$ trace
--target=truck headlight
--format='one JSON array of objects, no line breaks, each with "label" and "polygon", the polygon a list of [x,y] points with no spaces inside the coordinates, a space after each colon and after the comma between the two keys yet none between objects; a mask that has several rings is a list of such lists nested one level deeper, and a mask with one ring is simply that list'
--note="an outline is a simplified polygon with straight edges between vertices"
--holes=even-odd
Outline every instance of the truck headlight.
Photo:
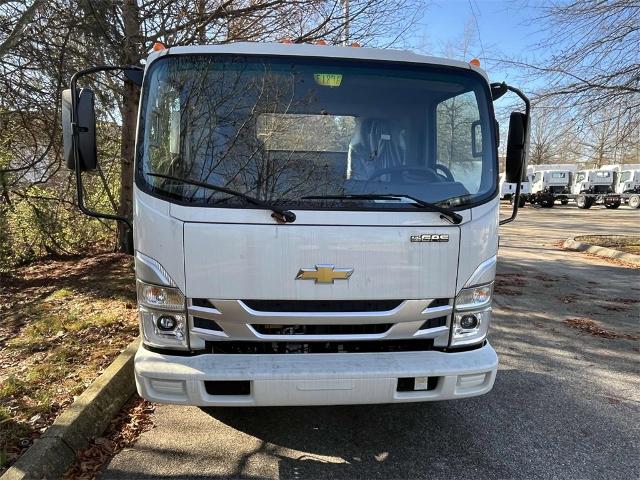
[{"label": "truck headlight", "polygon": [[452,335],[451,346],[457,346],[468,345],[482,342],[486,337],[491,318],[491,306],[493,287],[493,283],[464,289],[456,296],[454,307],[453,330]]},{"label": "truck headlight", "polygon": [[491,304],[493,288],[493,283],[490,284],[482,285],[470,288],[467,288],[460,291],[455,300],[455,307],[456,311],[481,309]]},{"label": "truck headlight", "polygon": [[177,288],[167,287],[154,285],[138,280],[137,285],[140,323],[143,342],[152,347],[187,350],[188,348],[187,330],[186,323],[185,298]]},{"label": "truck headlight", "polygon": [[138,280],[137,284],[138,302],[142,305],[152,308],[159,308],[164,310],[185,311],[185,299],[181,292],[176,288],[154,285]]}]

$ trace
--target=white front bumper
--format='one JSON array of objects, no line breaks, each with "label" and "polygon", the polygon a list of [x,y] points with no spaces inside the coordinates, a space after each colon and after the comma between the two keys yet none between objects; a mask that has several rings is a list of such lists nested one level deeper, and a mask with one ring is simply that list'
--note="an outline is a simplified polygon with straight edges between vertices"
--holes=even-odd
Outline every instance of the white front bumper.
[{"label": "white front bumper", "polygon": [[[459,353],[446,353],[435,351],[391,353],[294,354],[277,355],[247,354],[243,355],[209,354],[187,357],[159,354],[140,347],[135,358],[135,374],[138,393],[143,397],[154,402],[206,406],[266,406],[366,404],[444,400],[476,396],[489,392],[493,385],[499,362],[495,351],[488,343],[480,349]],[[206,392],[204,382],[214,380],[250,380],[250,395],[211,395]],[[439,377],[436,388],[429,391],[397,392],[397,379],[404,377]]]}]

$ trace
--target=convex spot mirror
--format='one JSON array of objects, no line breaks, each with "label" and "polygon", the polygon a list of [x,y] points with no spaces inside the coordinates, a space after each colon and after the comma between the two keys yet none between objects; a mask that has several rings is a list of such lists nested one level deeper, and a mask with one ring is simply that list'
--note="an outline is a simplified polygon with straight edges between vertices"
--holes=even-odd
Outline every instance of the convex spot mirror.
[{"label": "convex spot mirror", "polygon": [[526,114],[519,112],[512,112],[510,116],[507,145],[505,176],[506,182],[511,183],[518,183],[522,181],[526,173],[526,135],[528,124],[528,118]]},{"label": "convex spot mirror", "polygon": [[[88,89],[81,89],[76,100],[76,117],[78,149],[79,158],[78,158],[80,170],[85,171],[95,170],[97,166],[96,129],[95,104],[94,95],[92,91]],[[62,116],[63,148],[65,161],[68,168],[72,170],[76,169],[73,144],[72,111],[72,97],[71,90],[67,89],[62,92]]]}]

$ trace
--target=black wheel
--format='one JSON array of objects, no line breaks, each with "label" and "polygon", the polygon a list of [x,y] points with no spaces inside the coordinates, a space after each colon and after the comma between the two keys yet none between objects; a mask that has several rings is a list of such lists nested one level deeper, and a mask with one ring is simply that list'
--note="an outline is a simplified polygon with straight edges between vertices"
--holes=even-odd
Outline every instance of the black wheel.
[{"label": "black wheel", "polygon": [[[518,208],[520,208],[524,207],[526,203],[526,199],[523,195],[519,197]],[[509,200],[511,205],[515,204],[514,203],[514,196],[512,195]]]},{"label": "black wheel", "polygon": [[567,205],[569,202],[569,200],[567,199],[561,199],[560,201],[562,205]]},{"label": "black wheel", "polygon": [[590,209],[593,204],[593,200],[585,195],[579,195],[576,199],[576,201],[578,208],[583,209]]},{"label": "black wheel", "polygon": [[605,208],[610,209],[615,209],[619,208],[621,204],[620,202],[616,202],[616,203],[609,204],[605,204]]},{"label": "black wheel", "polygon": [[629,197],[628,203],[629,207],[634,208],[640,208],[640,194],[634,194]]},{"label": "black wheel", "polygon": [[544,208],[552,208],[554,205],[554,199],[552,198],[550,199],[543,199],[540,203],[541,207]]}]

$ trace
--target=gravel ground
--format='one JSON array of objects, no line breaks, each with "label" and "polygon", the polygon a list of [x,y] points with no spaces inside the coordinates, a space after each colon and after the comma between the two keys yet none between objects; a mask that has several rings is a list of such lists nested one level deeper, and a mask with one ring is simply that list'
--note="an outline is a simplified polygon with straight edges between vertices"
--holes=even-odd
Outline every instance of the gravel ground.
[{"label": "gravel ground", "polygon": [[143,434],[137,444],[117,455],[106,468],[103,479],[164,478],[252,478],[256,479],[377,478],[496,478],[561,478],[565,479],[640,478],[640,342],[640,270],[586,254],[561,250],[559,244],[569,236],[584,234],[640,234],[640,210],[595,208],[583,211],[569,205],[551,210],[524,208],[515,223],[502,228],[501,248],[491,340],[500,357],[500,369],[493,391],[486,396],[449,402],[395,405],[295,408],[233,409],[203,409],[192,407],[158,406],[154,415],[156,428]]}]

